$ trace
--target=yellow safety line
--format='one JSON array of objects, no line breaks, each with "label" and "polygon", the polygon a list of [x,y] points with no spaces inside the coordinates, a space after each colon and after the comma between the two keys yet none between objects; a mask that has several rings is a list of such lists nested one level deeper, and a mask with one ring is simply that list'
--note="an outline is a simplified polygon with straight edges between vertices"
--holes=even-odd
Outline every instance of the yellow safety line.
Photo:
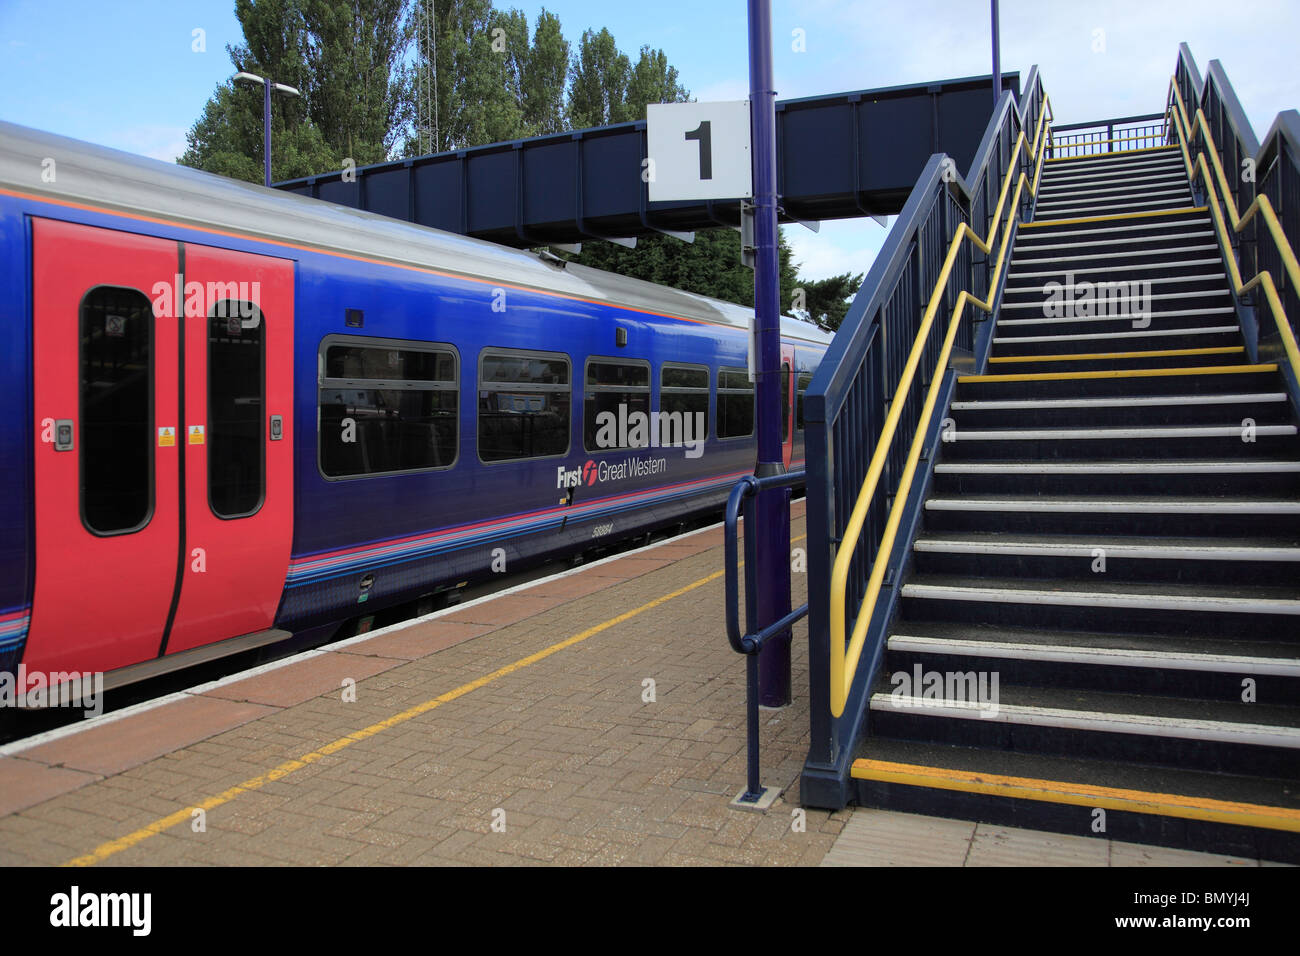
[{"label": "yellow safety line", "polygon": [[[587,629],[432,699],[420,703],[378,722],[346,735],[206,799],[161,818],[123,837],[103,843],[90,853],[68,861],[66,866],[86,866],[93,865],[182,823],[191,821],[194,809],[210,810],[285,777],[347,747],[406,722],[586,640],[606,630],[722,577],[726,570],[715,572],[633,609]],[[792,542],[805,538],[806,534],[790,538]]]},{"label": "yellow safety line", "polygon": [[1300,832],[1300,810],[1296,809],[1155,792],[1140,791],[1034,778],[1028,778],[859,758],[852,766],[851,775],[857,779],[1079,806],[1092,807],[1294,832]]},{"label": "yellow safety line", "polygon": [[989,358],[989,364],[1086,360],[1101,360],[1202,355],[1244,353],[1244,346],[1150,351],[1137,351],[1102,353],[1058,354],[1050,355],[1025,355],[994,357]]},{"label": "yellow safety line", "polygon": [[1025,229],[1077,224],[1182,215],[1207,212],[1209,207],[1201,206],[1172,209],[1124,213],[1089,217],[1083,217],[1064,219],[1038,220],[1021,224],[1020,229]]},{"label": "yellow safety line", "polygon": [[[1151,147],[1105,153],[1086,154],[1079,156],[1057,157],[1049,158],[1045,162],[1056,163],[1083,160],[1107,159],[1113,157],[1127,156],[1156,151],[1173,150],[1178,148],[1174,146],[1163,146],[1161,147]],[[1067,149],[1079,144],[1061,144],[1056,148]]]},{"label": "yellow safety line", "polygon": [[1271,275],[1267,270],[1260,271],[1248,282],[1243,281],[1214,185],[1205,157],[1210,155],[1234,232],[1240,232],[1257,213],[1262,216],[1293,287],[1300,288],[1300,264],[1267,195],[1259,193],[1245,214],[1239,217],[1218,153],[1212,132],[1202,110],[1198,107],[1195,123],[1197,132],[1205,137],[1208,149],[1199,153],[1193,165],[1187,145],[1193,134],[1175,77],[1171,77],[1168,112],[1178,133],[1179,145],[1190,184],[1199,176],[1203,181],[1235,295],[1242,296],[1259,286],[1263,291],[1293,372],[1300,379],[1300,350]]},{"label": "yellow safety line", "polygon": [[1279,365],[1270,363],[1255,365],[1216,366],[1147,369],[1120,369],[1085,371],[1005,374],[991,375],[967,375],[958,377],[958,383],[1041,381],[1056,380],[1105,378],[1152,377],[1188,375],[1258,373],[1276,372]]}]

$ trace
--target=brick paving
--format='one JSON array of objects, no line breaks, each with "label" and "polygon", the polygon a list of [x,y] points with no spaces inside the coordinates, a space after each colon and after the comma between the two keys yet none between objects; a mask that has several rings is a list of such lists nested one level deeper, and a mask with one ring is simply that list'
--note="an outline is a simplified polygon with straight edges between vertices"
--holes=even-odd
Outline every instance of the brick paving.
[{"label": "brick paving", "polygon": [[[722,567],[722,532],[714,529],[342,646],[53,741],[0,758],[0,865],[64,863],[171,816],[173,825],[105,858],[108,865],[233,864],[655,864],[818,864],[850,815],[807,810],[799,828],[788,799],[764,814],[730,810],[728,802],[745,782],[744,663],[727,645],[722,625],[723,580],[719,577],[414,716],[391,721],[396,716],[717,572]],[[764,783],[794,790],[807,746],[806,630],[801,624],[795,632],[794,706],[763,713]],[[373,732],[323,756],[319,749],[368,727]],[[198,827],[192,809],[225,793]],[[344,679],[355,681],[355,701],[345,700]],[[803,601],[803,576],[795,574],[796,601]],[[250,780],[256,785],[231,797],[229,790]]]},{"label": "brick paving", "polygon": [[[713,575],[722,567],[722,530],[712,529],[478,603],[350,641],[219,686],[204,686],[143,712],[109,716],[81,731],[0,756],[0,865],[58,864],[86,856],[110,841],[127,838],[125,850],[102,854],[105,865],[1015,865],[1239,865],[1248,861],[872,810],[796,812],[797,776],[807,751],[806,627],[795,628],[792,707],[762,713],[763,782],[791,790],[765,814],[735,811],[727,804],[745,782],[744,663],[727,645],[722,626],[723,580],[719,576],[668,600],[664,597]],[[656,600],[657,605],[593,633],[592,628]],[[538,659],[525,660],[581,634],[584,638]],[[802,535],[802,503],[795,503],[795,536]],[[804,576],[795,573],[796,602],[804,600]],[[453,699],[448,692],[481,682]]]}]

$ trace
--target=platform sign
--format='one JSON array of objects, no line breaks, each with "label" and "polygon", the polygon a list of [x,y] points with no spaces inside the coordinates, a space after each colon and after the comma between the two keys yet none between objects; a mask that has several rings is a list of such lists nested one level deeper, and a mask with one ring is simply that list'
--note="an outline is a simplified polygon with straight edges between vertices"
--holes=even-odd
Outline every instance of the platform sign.
[{"label": "platform sign", "polygon": [[665,201],[751,198],[753,193],[751,158],[750,106],[748,100],[698,103],[651,104],[647,108],[647,159],[643,169],[650,202]]}]

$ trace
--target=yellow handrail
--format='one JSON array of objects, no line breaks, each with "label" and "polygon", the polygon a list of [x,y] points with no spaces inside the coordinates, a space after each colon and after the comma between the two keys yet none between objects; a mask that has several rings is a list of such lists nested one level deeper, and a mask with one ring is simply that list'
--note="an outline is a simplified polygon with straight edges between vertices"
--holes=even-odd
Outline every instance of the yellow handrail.
[{"label": "yellow handrail", "polygon": [[[1221,163],[1212,133],[1202,110],[1198,106],[1195,123],[1195,131],[1191,129],[1176,78],[1171,78],[1170,112],[1179,137],[1179,144],[1190,181],[1194,183],[1198,175],[1203,179],[1210,209],[1223,246],[1234,293],[1241,297],[1258,286],[1262,288],[1294,373],[1300,379],[1300,350],[1269,271],[1261,271],[1247,282],[1243,282],[1205,156],[1208,151],[1228,212],[1233,231],[1239,233],[1258,214],[1262,216],[1294,288],[1300,289],[1300,265],[1267,196],[1260,192],[1243,215],[1239,215]],[[1206,138],[1207,150],[1199,153],[1193,165],[1187,145],[1197,131]]]},{"label": "yellow handrail", "polygon": [[[896,398],[891,407],[835,558],[830,585],[830,668],[831,714],[841,717],[858,666],[870,622],[922,448],[922,444],[944,375],[934,374],[870,576],[867,588],[847,650],[845,642],[845,605],[849,567],[905,404]],[[1002,210],[1025,136],[1023,129],[1016,140],[987,238],[983,239],[966,223],[960,224],[952,240],[894,395],[906,394],[914,377],[949,276],[963,241],[968,238],[983,253],[990,254],[1001,220]],[[992,312],[992,300],[1004,267],[1011,230],[1016,221],[1021,194],[1027,186],[1031,196],[1036,195],[1046,152],[1043,134],[1051,109],[1050,100],[1045,96],[1029,157],[1036,169],[1031,185],[1022,171],[1017,181],[986,301],[978,299],[965,290],[959,293],[936,367],[940,371],[947,365],[964,308],[968,300],[985,312]]]}]

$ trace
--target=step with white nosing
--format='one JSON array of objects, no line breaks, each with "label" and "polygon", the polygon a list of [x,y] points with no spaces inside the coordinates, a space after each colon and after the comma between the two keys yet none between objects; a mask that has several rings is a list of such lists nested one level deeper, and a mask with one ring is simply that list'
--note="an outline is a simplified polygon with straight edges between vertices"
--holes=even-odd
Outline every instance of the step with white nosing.
[{"label": "step with white nosing", "polygon": [[[1049,249],[1072,249],[1101,246],[1111,247],[1116,245],[1145,243],[1150,244],[1154,239],[1163,242],[1185,239],[1204,239],[1213,237],[1213,232],[1207,230],[1186,233],[1152,236],[1147,236],[1067,243],[1027,246],[1022,252],[1037,252]],[[1182,251],[1200,250],[1219,247],[1213,243],[1161,247],[1111,254],[1115,256],[1154,255]],[[1032,238],[1053,238],[1056,236],[1040,237],[1021,235],[1027,241]],[[1013,260],[1021,258],[1022,253],[1017,253]],[[1081,256],[1079,258],[1093,258]]]},{"label": "step with white nosing", "polygon": [[[1224,426],[1163,426],[1124,428],[1027,429],[979,430],[954,428],[944,441],[1105,440],[1198,438],[1241,437],[1245,428],[1240,425]],[[1253,425],[1250,432],[1257,437],[1283,437],[1297,435],[1297,427],[1293,425]]]},{"label": "step with white nosing", "polygon": [[[1225,288],[1217,290],[1197,291],[1174,293],[1161,293],[1143,297],[1106,297],[1108,302],[1132,301],[1139,298],[1154,300],[1182,299],[1197,297],[1210,297],[1214,296],[1223,297],[1229,296],[1229,291]],[[1024,303],[1005,303],[1001,305],[1000,309],[1042,309],[1044,303],[1041,301]]]},{"label": "step with white nosing", "polygon": [[[1216,257],[1196,259],[1151,259],[1152,250],[1143,250],[1136,252],[1114,252],[1082,256],[1054,256],[1038,259],[1014,258],[1011,262],[1009,280],[1021,276],[1059,276],[1067,272],[1133,272],[1137,269],[1164,269],[1183,268],[1189,265],[1220,265],[1223,260]],[[1211,250],[1219,246],[1185,246],[1161,251],[1161,255],[1194,255],[1200,251]],[[1022,272],[1023,267],[1067,262],[1067,268],[1051,269],[1047,272]],[[1147,256],[1147,261],[1117,265],[1099,259],[1128,259],[1132,256]],[[1098,263],[1095,265],[1080,265],[1080,263]]]},{"label": "step with white nosing", "polygon": [[1149,330],[1145,329],[1119,332],[1094,332],[1078,334],[1031,336],[1001,336],[993,338],[994,344],[1018,344],[1104,340],[1143,339],[1147,338],[1237,334],[1240,330],[1237,325],[1160,330]]},{"label": "step with white nosing", "polygon": [[[1007,326],[1045,325],[1096,322],[1132,321],[1133,316],[1129,314],[1118,314],[1116,315],[1063,317],[1057,318],[1011,319],[999,319],[997,324],[999,328]],[[1151,320],[1175,317],[1222,315],[1233,314],[1235,310],[1231,307],[1184,310],[1150,311]]]},{"label": "step with white nosing", "polygon": [[1287,401],[1287,393],[1263,393],[1171,395],[1147,396],[1108,396],[1088,398],[954,401],[950,406],[952,411],[967,410],[971,411],[994,410],[1031,410],[1062,408],[1090,408],[1158,406],[1278,403]]},{"label": "step with white nosing", "polygon": [[1013,555],[1094,558],[1098,549],[1103,550],[1107,557],[1148,560],[1204,560],[1300,562],[1300,548],[1288,547],[1160,545],[1156,544],[1134,544],[1125,541],[1100,539],[1083,543],[1043,541],[997,541],[964,539],[918,538],[914,544],[914,550],[923,552],[957,554],[1006,554]]},{"label": "step with white nosing", "polygon": [[1054,645],[982,640],[971,640],[902,635],[890,635],[887,646],[892,651],[1048,662],[1127,667],[1149,667],[1172,670],[1288,677],[1300,677],[1300,658],[1264,658],[1247,656],[1070,645]]},{"label": "step with white nosing", "polygon": [[925,509],[939,511],[1004,512],[1136,514],[1278,515],[1300,515],[1300,501],[1279,500],[1134,498],[1121,499],[1032,497],[1011,499],[971,498],[954,499],[932,498],[925,502]]},{"label": "step with white nosing", "polygon": [[[1016,243],[1048,240],[1081,235],[1092,235],[1172,228],[1192,228],[1212,225],[1208,212],[1198,211],[1177,213],[1177,218],[1170,216],[1171,221],[1156,219],[1139,222],[1135,225],[1105,226],[1098,224],[1082,224],[1088,227],[1057,232],[1053,226],[1030,223],[1034,228],[1017,232]],[[1159,234],[1135,237],[1135,241],[1162,241],[1168,238],[1178,238]],[[1187,207],[1192,211],[1196,207]]]},{"label": "step with white nosing", "polygon": [[[1222,260],[1215,258],[1184,259],[1155,262],[1148,261],[1121,265],[1103,264],[1078,266],[1085,257],[1056,257],[1051,259],[1029,260],[1014,262],[1008,277],[1008,284],[1015,279],[1057,276],[1066,274],[1127,272],[1152,269],[1187,268],[1195,266],[1220,265]],[[1069,263],[1066,268],[1034,272],[1021,271],[1019,266],[1045,264],[1052,262]],[[1213,275],[1204,273],[1194,276],[1152,277],[1151,282],[1197,281],[1209,278]],[[1223,278],[1224,274],[1219,273],[1213,277]],[[1092,261],[1093,257],[1088,257],[1087,261]]]},{"label": "step with white nosing", "polygon": [[1082,205],[1038,210],[1051,219],[1069,219],[1080,217],[1113,215],[1133,211],[1140,211],[1155,208],[1177,208],[1185,201],[1180,197],[1172,196],[1167,198],[1153,199],[1141,201],[1127,201],[1114,203]]},{"label": "step with white nosing", "polygon": [[903,598],[1008,604],[1023,604],[1082,607],[1101,607],[1198,612],[1222,612],[1256,614],[1300,615],[1300,600],[1245,597],[1229,597],[1203,594],[1135,593],[1111,591],[1082,591],[917,584],[905,584],[901,591]]},{"label": "step with white nosing", "polygon": [[[1086,271],[1100,274],[1097,278],[1079,279],[1071,285],[1059,282],[1055,283],[1063,290],[1078,290],[1086,284],[1096,287],[1117,284],[1146,283],[1152,285],[1165,285],[1177,283],[1193,283],[1226,280],[1226,273],[1200,273],[1189,275],[1150,277],[1128,276],[1121,279],[1109,280],[1104,277],[1114,272],[1152,268],[1151,264],[1145,263],[1139,265],[1123,267],[1098,267]],[[1079,275],[1075,269],[1063,269],[1058,271],[1035,273],[1014,273],[1008,277],[1008,284],[1004,289],[1004,293],[1021,294],[1046,293],[1047,282],[1026,286],[1011,286],[1012,280],[1033,277]],[[1188,267],[1214,263],[1218,260],[1202,260],[1198,262],[1170,263],[1170,266]]]},{"label": "step with white nosing", "polygon": [[1157,716],[1082,711],[1021,705],[1001,704],[993,706],[977,702],[927,700],[914,697],[898,697],[882,692],[871,697],[871,710],[968,719],[984,719],[1011,724],[1118,733],[1300,749],[1300,728]]},{"label": "step with white nosing", "polygon": [[1106,474],[1140,475],[1145,474],[1175,475],[1232,474],[1275,474],[1300,473],[1300,461],[1282,460],[1242,460],[1186,461],[1145,460],[1141,461],[1091,461],[1057,462],[1035,461],[995,462],[941,462],[935,465],[936,474],[988,475],[1018,474],[1091,476]]}]

